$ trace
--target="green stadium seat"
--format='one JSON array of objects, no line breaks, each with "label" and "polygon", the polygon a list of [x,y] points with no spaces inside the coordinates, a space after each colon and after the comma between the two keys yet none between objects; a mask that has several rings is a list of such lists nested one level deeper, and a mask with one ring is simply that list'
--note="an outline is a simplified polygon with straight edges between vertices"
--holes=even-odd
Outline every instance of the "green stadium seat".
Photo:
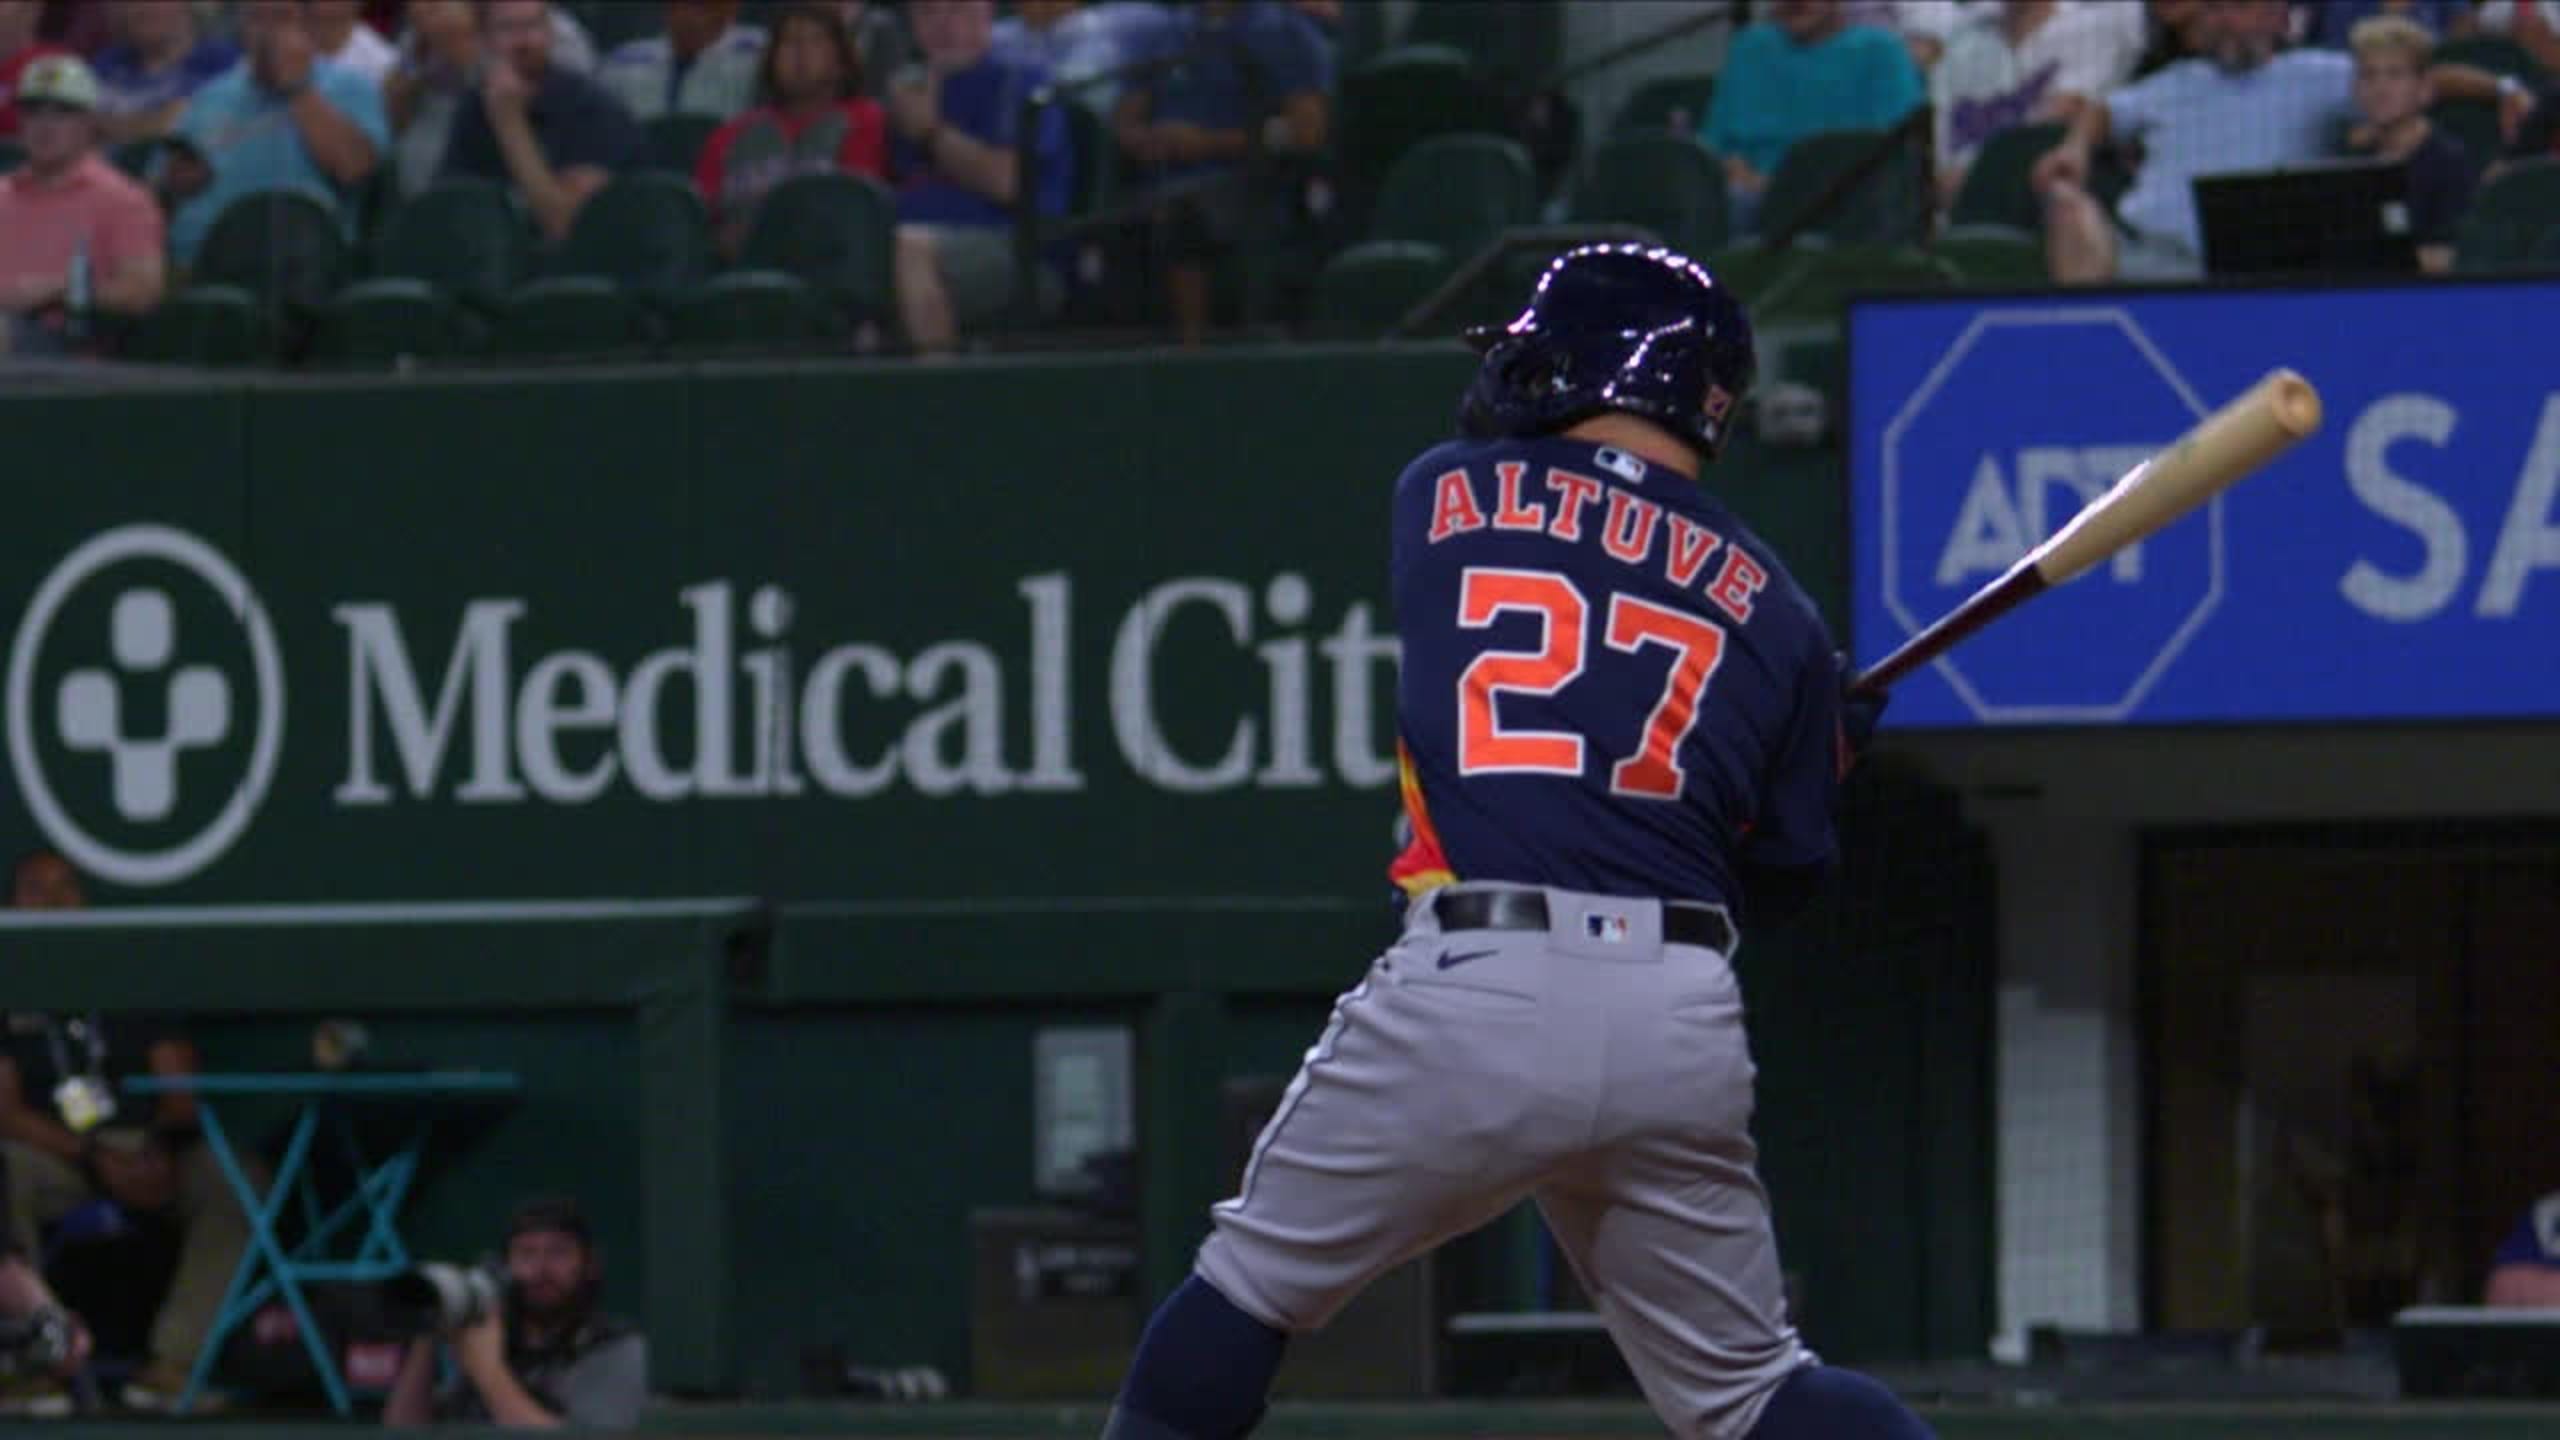
[{"label": "green stadium seat", "polygon": [[1312,339],[1342,341],[1378,339],[1444,282],[1451,271],[1451,261],[1441,247],[1417,242],[1373,241],[1351,246],[1336,254],[1316,276],[1309,306],[1309,332]]},{"label": "green stadium seat", "polygon": [[1415,7],[1399,39],[1403,45],[1445,46],[1468,55],[1478,70],[1500,82],[1519,82],[1543,77],[1556,67],[1563,41],[1562,7],[1551,0],[1431,0]]},{"label": "green stadium seat", "polygon": [[1702,258],[1711,274],[1747,304],[1756,305],[1791,274],[1811,263],[1821,246],[1801,243],[1785,251],[1775,251],[1752,244],[1732,245]]},{"label": "green stadium seat", "polygon": [[497,317],[491,347],[495,355],[523,358],[626,355],[651,343],[648,310],[612,281],[595,275],[551,277],[527,283],[508,297]]},{"label": "green stadium seat", "polygon": [[1915,248],[1904,246],[1844,245],[1806,253],[1802,265],[1752,299],[1755,323],[1771,327],[1792,324],[1836,326],[1844,316],[1848,299],[1853,293],[1888,290],[1934,290],[1954,287],[1960,276],[1949,262]]},{"label": "green stadium seat", "polygon": [[124,341],[123,353],[128,359],[149,363],[225,367],[263,363],[269,352],[269,329],[257,297],[236,286],[194,285],[165,299],[157,309],[135,322]]},{"label": "green stadium seat", "polygon": [[246,194],[231,202],[215,220],[197,250],[190,278],[206,285],[236,287],[269,304],[279,304],[304,312],[317,312],[344,283],[352,265],[340,217],[328,203],[299,191],[271,190]]},{"label": "green stadium seat", "polygon": [[1466,53],[1449,46],[1425,45],[1394,47],[1347,71],[1339,81],[1336,151],[1340,171],[1355,206],[1373,197],[1398,159],[1414,145],[1438,135],[1465,132],[1497,132],[1505,126],[1499,103],[1478,79]]},{"label": "green stadium seat", "polygon": [[24,163],[25,157],[24,151],[16,142],[0,140],[0,174],[6,174],[15,170]]},{"label": "green stadium seat", "polygon": [[2032,288],[2048,284],[2048,267],[2042,238],[2034,232],[2001,225],[1978,224],[1949,227],[1930,247],[1930,253],[1953,268],[1960,284],[1969,288]]},{"label": "green stadium seat", "polygon": [[2036,161],[2062,139],[2066,127],[2059,124],[2015,125],[1992,134],[1980,147],[1965,174],[1948,213],[1949,225],[1998,225],[2029,231],[2039,231],[2043,223],[2042,203],[2030,187],[2029,178]]},{"label": "green stadium seat", "polygon": [[372,271],[375,276],[420,279],[477,308],[492,309],[523,280],[530,268],[533,234],[503,186],[480,179],[447,179],[434,184],[391,211],[373,247]]},{"label": "green stadium seat", "polygon": [[689,178],[693,175],[696,160],[704,144],[722,122],[719,118],[695,114],[670,114],[652,118],[643,125],[647,167]]},{"label": "green stadium seat", "polygon": [[2456,268],[2468,272],[2521,268],[2533,263],[2535,251],[2547,231],[2560,224],[2560,158],[2539,157],[2511,164],[2478,191],[2456,234]]},{"label": "green stadium seat", "polygon": [[[1918,238],[1929,207],[1922,190],[1919,168],[1908,146],[1897,142],[1893,153],[1804,233],[1823,235],[1836,242],[1888,242]],[[1758,221],[1763,234],[1773,234],[1796,217],[1810,211],[1833,181],[1882,140],[1883,131],[1843,130],[1810,135],[1792,145],[1770,178]]]},{"label": "green stadium seat", "polygon": [[797,277],[779,271],[745,270],[723,273],[679,301],[669,317],[669,338],[672,345],[688,349],[775,350],[803,348],[826,337],[833,327],[828,305],[816,291]]},{"label": "green stadium seat", "polygon": [[388,365],[410,360],[440,360],[464,353],[470,348],[466,323],[454,300],[425,281],[402,277],[371,279],[349,286],[332,299],[322,313],[313,345],[313,358],[326,363],[345,365]]},{"label": "green stadium seat", "polygon": [[1697,140],[1671,135],[1622,135],[1604,143],[1593,156],[1585,176],[1574,195],[1570,211],[1575,221],[1630,223],[1650,229],[1668,245],[1695,256],[1726,244],[1729,230],[1726,184],[1718,158]]},{"label": "green stadium seat", "polygon": [[1709,112],[1716,86],[1714,73],[1663,75],[1643,83],[1624,101],[1611,127],[1616,135],[1667,134],[1696,138]]},{"label": "green stadium seat", "polygon": [[766,194],[751,218],[738,261],[742,268],[784,272],[800,279],[827,301],[861,318],[884,319],[894,311],[895,200],[885,188],[869,178],[839,174],[812,174],[788,178]]},{"label": "green stadium seat", "polygon": [[697,285],[712,269],[712,246],[705,207],[689,179],[643,170],[616,176],[580,207],[569,233],[546,267],[553,276],[595,276],[611,280],[644,304],[662,308]]},{"label": "green stadium seat", "polygon": [[1436,245],[1461,264],[1510,227],[1535,221],[1539,197],[1529,154],[1515,142],[1496,135],[1441,135],[1421,143],[1405,154],[1388,175],[1369,228],[1370,239],[1415,241]]}]

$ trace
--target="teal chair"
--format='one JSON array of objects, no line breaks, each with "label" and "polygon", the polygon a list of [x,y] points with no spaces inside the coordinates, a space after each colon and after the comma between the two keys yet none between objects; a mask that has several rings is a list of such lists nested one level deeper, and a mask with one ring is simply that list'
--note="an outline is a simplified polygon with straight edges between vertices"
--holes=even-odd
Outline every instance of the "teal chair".
[{"label": "teal chair", "polygon": [[122,349],[126,358],[147,363],[223,367],[257,365],[270,357],[271,334],[264,308],[252,293],[235,286],[197,284],[179,292],[133,324]]},{"label": "teal chair", "polygon": [[270,190],[241,195],[224,208],[198,246],[190,274],[193,280],[207,285],[235,287],[268,304],[302,314],[316,312],[343,286],[351,268],[350,250],[339,216],[331,205],[302,191]]},{"label": "teal chair", "polygon": [[1711,108],[1717,77],[1713,72],[1661,76],[1640,85],[1622,105],[1611,127],[1614,135],[1673,135],[1696,138]]},{"label": "teal chair", "polygon": [[[1930,208],[1910,146],[1897,142],[1888,156],[1801,233],[1820,235],[1834,243],[1893,243],[1919,238]],[[1759,226],[1762,234],[1773,234],[1814,210],[1836,180],[1882,142],[1883,132],[1863,129],[1823,132],[1808,136],[1791,145],[1771,176],[1761,203]]]},{"label": "teal chair", "polygon": [[441,180],[396,207],[387,217],[372,249],[371,272],[377,278],[402,278],[423,281],[475,308],[490,312],[528,276],[531,266],[534,234],[503,186],[479,178]]},{"label": "teal chair", "polygon": [[553,276],[601,276],[652,308],[665,307],[700,283],[713,268],[713,252],[706,210],[690,180],[659,172],[641,171],[617,175],[580,207],[571,229],[546,269]]},{"label": "teal chair", "polygon": [[1584,178],[1575,190],[1570,212],[1576,221],[1625,223],[1643,227],[1674,248],[1695,256],[1725,245],[1729,237],[1728,194],[1720,161],[1698,140],[1664,133],[1614,136],[1594,153]]},{"label": "teal chair", "polygon": [[1448,254],[1438,246],[1411,241],[1373,241],[1348,247],[1331,258],[1315,278],[1309,309],[1309,338],[1320,340],[1347,341],[1378,339],[1444,282],[1451,270]]},{"label": "teal chair", "polygon": [[739,268],[782,272],[797,278],[854,320],[886,320],[894,314],[895,199],[882,184],[864,177],[844,174],[810,174],[784,180],[765,195],[750,218],[738,260]]},{"label": "teal chair", "polygon": [[774,271],[733,271],[717,276],[679,301],[669,316],[669,341],[674,348],[701,351],[781,351],[807,348],[825,339],[835,328],[826,303],[812,287],[792,275]]},{"label": "teal chair", "polygon": [[625,357],[648,348],[654,338],[648,310],[614,282],[597,275],[551,277],[530,282],[509,296],[497,315],[491,346],[493,355],[512,358]]},{"label": "teal chair", "polygon": [[1537,217],[1538,197],[1533,165],[1525,149],[1507,138],[1488,134],[1443,135],[1421,142],[1400,158],[1389,173],[1369,228],[1370,239],[1416,242],[1438,246],[1459,264],[1511,227],[1533,223]]},{"label": "teal chair", "polygon": [[390,276],[359,282],[335,295],[321,314],[311,354],[320,363],[352,367],[397,365],[415,360],[435,361],[453,358],[469,349],[468,329],[454,300],[423,280]]},{"label": "teal chair", "polygon": [[723,122],[717,117],[686,113],[656,116],[643,124],[646,162],[649,168],[674,174],[689,180],[704,144]]}]

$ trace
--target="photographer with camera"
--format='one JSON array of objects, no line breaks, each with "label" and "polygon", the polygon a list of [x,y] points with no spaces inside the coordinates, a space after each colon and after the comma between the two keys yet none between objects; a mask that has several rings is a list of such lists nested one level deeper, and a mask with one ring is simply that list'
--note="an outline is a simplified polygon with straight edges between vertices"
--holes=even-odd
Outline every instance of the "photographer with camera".
[{"label": "photographer with camera", "polygon": [[93,1343],[85,1325],[58,1301],[39,1270],[0,1232],[0,1415],[56,1416],[70,1413],[73,1405],[61,1382],[77,1374],[89,1361]]},{"label": "photographer with camera", "polygon": [[437,1340],[425,1337],[411,1342],[383,1409],[385,1424],[412,1425],[441,1420],[529,1428],[585,1427],[626,1431],[637,1423],[648,1395],[646,1338],[632,1326],[596,1310],[603,1269],[589,1224],[574,1200],[545,1198],[521,1205],[507,1225],[503,1289],[469,1271],[452,1272],[436,1287],[447,1325],[442,1341],[451,1348],[456,1375],[438,1394],[432,1386]]}]

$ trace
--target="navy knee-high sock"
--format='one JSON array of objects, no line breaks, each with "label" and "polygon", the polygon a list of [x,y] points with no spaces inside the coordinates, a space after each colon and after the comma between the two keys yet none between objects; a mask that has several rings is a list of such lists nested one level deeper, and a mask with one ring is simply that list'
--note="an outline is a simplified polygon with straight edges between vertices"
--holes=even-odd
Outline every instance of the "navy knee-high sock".
[{"label": "navy knee-high sock", "polygon": [[1105,1432],[1104,1440],[1240,1440],[1259,1422],[1287,1340],[1286,1334],[1246,1314],[1194,1274],[1159,1307],[1147,1326]]},{"label": "navy knee-high sock", "polygon": [[1747,1440],[1932,1440],[1931,1430],[1882,1385],[1859,1372],[1820,1365],[1808,1365],[1794,1371],[1773,1394]]}]

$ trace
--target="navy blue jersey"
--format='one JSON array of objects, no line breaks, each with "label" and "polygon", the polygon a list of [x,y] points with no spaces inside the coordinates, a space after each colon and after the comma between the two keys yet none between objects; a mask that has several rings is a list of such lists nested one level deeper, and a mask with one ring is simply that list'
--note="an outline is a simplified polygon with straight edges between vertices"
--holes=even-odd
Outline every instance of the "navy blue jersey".
[{"label": "navy blue jersey", "polygon": [[1392,581],[1402,647],[1399,706],[1405,800],[1414,838],[1390,873],[1410,894],[1453,880],[1504,880],[1594,892],[1738,903],[1746,869],[1826,867],[1835,855],[1833,812],[1843,753],[1839,733],[1841,678],[1820,616],[1769,548],[1687,477],[1617,449],[1554,436],[1453,442],[1425,452],[1400,475],[1393,502]]}]

